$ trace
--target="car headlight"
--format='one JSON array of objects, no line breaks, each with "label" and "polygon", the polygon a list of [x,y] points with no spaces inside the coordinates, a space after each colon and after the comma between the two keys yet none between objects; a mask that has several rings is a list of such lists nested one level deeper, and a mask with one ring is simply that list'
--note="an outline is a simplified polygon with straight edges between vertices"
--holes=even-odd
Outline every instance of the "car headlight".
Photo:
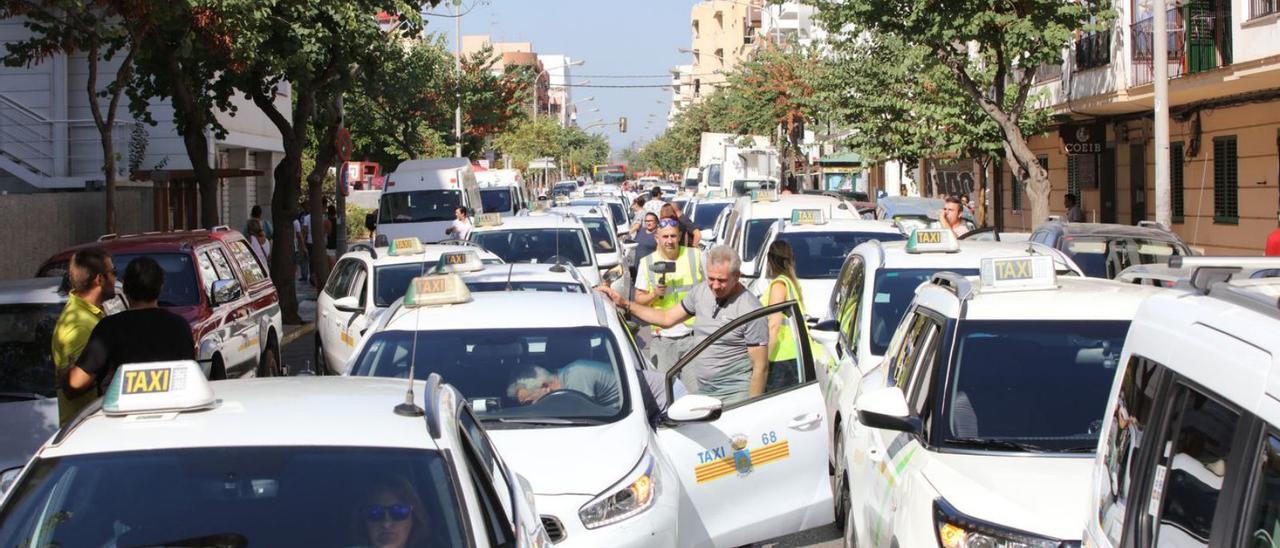
[{"label": "car headlight", "polygon": [[661,483],[656,459],[646,450],[634,469],[620,481],[586,504],[579,511],[580,518],[587,529],[593,529],[616,523],[639,514],[652,507],[661,490]]},{"label": "car headlight", "polygon": [[23,467],[14,467],[0,472],[0,495],[2,495],[10,490],[17,479]]},{"label": "car headlight", "polygon": [[935,526],[939,544],[943,548],[1059,548],[1080,547],[1079,541],[1064,541],[1008,528],[965,515],[957,510],[943,499],[936,499],[934,503]]}]

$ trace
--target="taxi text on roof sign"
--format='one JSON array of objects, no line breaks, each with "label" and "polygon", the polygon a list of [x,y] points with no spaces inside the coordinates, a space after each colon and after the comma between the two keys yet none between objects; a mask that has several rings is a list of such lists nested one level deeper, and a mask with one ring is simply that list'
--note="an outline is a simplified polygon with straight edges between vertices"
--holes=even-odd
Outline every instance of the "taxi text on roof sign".
[{"label": "taxi text on roof sign", "polygon": [[907,253],[954,252],[959,251],[959,245],[953,233],[946,229],[916,229],[911,234],[906,245]]},{"label": "taxi text on roof sign", "polygon": [[484,213],[476,216],[474,225],[477,227],[498,226],[502,224],[502,219],[500,213]]},{"label": "taxi text on roof sign", "polygon": [[473,250],[467,250],[463,251],[455,251],[442,254],[434,272],[439,273],[453,273],[474,272],[483,270],[484,266],[482,261],[477,252]]},{"label": "taxi text on roof sign", "polygon": [[126,364],[120,367],[107,390],[103,405],[104,413],[108,415],[125,415],[145,413],[173,412],[209,408],[215,404],[214,394],[198,363],[192,360]]},{"label": "taxi text on roof sign", "polygon": [[390,242],[388,253],[392,256],[403,256],[423,253],[424,249],[420,239],[416,237],[408,237],[404,238],[398,238]]},{"label": "taxi text on roof sign", "polygon": [[825,224],[825,217],[821,209],[793,209],[791,215],[791,223],[798,225],[816,225]]},{"label": "taxi text on roof sign", "polygon": [[758,202],[765,201],[778,201],[778,196],[776,190],[753,190],[751,193],[752,201]]},{"label": "taxi text on roof sign", "polygon": [[980,265],[980,277],[982,285],[987,288],[999,290],[1019,290],[1048,289],[1057,287],[1053,258],[1046,255],[1002,258],[983,258]]},{"label": "taxi text on roof sign", "polygon": [[403,302],[405,307],[415,307],[436,306],[465,303],[471,300],[470,292],[465,284],[457,274],[439,274],[414,278],[407,291]]}]

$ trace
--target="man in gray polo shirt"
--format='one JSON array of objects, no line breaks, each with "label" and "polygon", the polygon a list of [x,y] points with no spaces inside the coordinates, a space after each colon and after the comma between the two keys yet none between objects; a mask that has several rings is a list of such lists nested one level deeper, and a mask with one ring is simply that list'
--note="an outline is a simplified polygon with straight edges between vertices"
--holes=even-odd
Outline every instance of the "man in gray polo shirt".
[{"label": "man in gray polo shirt", "polygon": [[[707,256],[705,281],[694,286],[678,306],[663,310],[657,310],[622,298],[616,291],[601,288],[614,302],[640,320],[664,328],[676,325],[690,317],[694,317],[693,330],[698,343],[728,323],[760,307],[759,299],[740,283],[740,259],[732,248],[721,245],[712,248]],[[691,392],[716,397],[729,404],[763,394],[767,375],[767,355],[768,333],[767,320],[762,317],[739,326],[704,350],[690,367],[694,375],[681,375]]]}]

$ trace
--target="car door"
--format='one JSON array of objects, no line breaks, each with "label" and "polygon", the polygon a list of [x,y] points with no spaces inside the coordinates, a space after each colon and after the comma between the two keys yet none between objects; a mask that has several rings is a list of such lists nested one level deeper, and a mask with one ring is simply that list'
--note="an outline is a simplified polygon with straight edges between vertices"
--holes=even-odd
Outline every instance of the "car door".
[{"label": "car door", "polygon": [[239,298],[230,302],[218,304],[214,309],[214,314],[222,319],[221,330],[224,336],[220,351],[223,358],[228,378],[240,377],[257,366],[257,349],[259,336],[252,316],[247,305],[249,301],[248,289],[243,280],[239,279],[230,264],[229,260],[220,245],[211,245],[201,251],[216,272],[217,280],[234,280],[240,284],[241,294]]},{"label": "car door", "polygon": [[[807,327],[799,320],[794,333],[798,346],[797,375],[788,384],[768,387],[764,394],[725,406],[719,417],[706,422],[664,423],[658,429],[659,448],[676,470],[683,491],[679,545],[728,547],[747,544],[826,524],[833,520],[827,460],[829,452],[822,395],[815,378],[812,353],[808,341]],[[668,393],[679,393],[670,385],[712,344],[752,321],[766,321],[770,313],[783,312],[794,318],[803,317],[796,302],[788,302],[754,311],[734,320],[703,341],[668,373]]]},{"label": "car door", "polygon": [[349,295],[350,286],[358,271],[362,269],[361,261],[349,258],[338,262],[324,288],[322,295],[318,298],[317,307],[318,318],[317,327],[319,331],[324,359],[331,370],[339,371],[353,350],[356,342],[347,337],[347,326],[354,313],[337,310],[334,302]]}]

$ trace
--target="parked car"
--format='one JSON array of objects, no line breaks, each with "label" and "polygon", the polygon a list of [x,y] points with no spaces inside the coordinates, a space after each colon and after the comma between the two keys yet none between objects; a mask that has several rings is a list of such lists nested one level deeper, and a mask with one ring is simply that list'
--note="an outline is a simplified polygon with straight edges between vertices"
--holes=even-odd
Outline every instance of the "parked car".
[{"label": "parked car", "polygon": [[1155,222],[1142,221],[1136,226],[1105,223],[1071,223],[1055,216],[1032,231],[1030,240],[1059,249],[1071,256],[1084,270],[1088,277],[1114,278],[1122,271],[1134,265],[1167,263],[1170,257],[1198,254],[1168,228]]},{"label": "parked car", "polygon": [[112,256],[114,265],[122,276],[129,262],[138,257],[147,256],[156,260],[167,274],[159,305],[186,318],[191,326],[197,356],[207,377],[214,380],[246,376],[273,376],[281,374],[279,342],[283,332],[278,296],[265,267],[258,260],[241,233],[225,226],[210,229],[124,235],[106,234],[93,243],[70,247],[50,257],[37,271],[37,277],[63,277],[74,251],[92,246],[100,247]]}]

